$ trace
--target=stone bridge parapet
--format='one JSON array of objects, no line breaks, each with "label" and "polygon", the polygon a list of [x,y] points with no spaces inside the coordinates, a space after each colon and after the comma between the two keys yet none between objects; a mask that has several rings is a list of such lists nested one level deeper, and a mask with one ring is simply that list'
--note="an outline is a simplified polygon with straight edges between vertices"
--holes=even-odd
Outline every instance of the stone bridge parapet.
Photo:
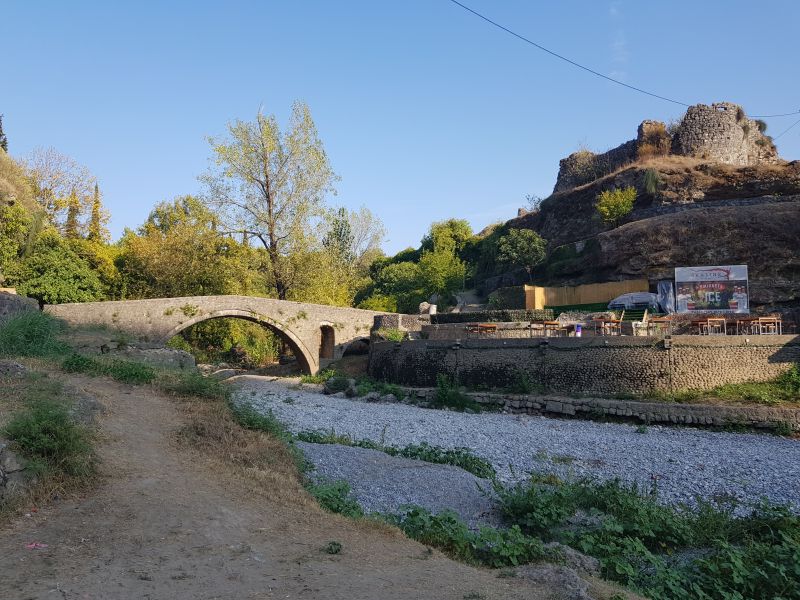
[{"label": "stone bridge parapet", "polygon": [[247,296],[196,296],[190,297],[49,305],[43,310],[75,327],[104,326],[132,337],[138,345],[145,347],[163,347],[169,339],[190,326],[209,319],[228,317],[240,318],[261,324],[279,335],[290,347],[306,372],[315,373],[328,361],[340,358],[351,342],[361,339],[368,339],[375,316],[386,314],[381,312]]}]

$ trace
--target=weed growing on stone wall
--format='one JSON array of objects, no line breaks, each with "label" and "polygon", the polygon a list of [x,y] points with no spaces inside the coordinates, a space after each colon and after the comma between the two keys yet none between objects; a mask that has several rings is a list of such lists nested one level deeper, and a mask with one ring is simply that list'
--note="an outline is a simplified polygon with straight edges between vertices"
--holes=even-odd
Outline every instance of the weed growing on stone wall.
[{"label": "weed growing on stone wall", "polygon": [[468,411],[475,412],[481,412],[483,409],[482,405],[476,402],[463,393],[457,383],[447,375],[441,373],[437,375],[437,386],[435,396],[432,404],[434,408],[448,408],[462,412]]},{"label": "weed growing on stone wall", "polygon": [[520,370],[516,372],[511,384],[506,389],[507,393],[520,394],[530,394],[535,393],[539,394],[544,393],[545,389],[543,385],[533,381],[528,373]]},{"label": "weed growing on stone wall", "polygon": [[408,332],[406,332],[396,328],[379,328],[375,333],[380,337],[387,341],[400,342],[405,341],[408,337]]}]

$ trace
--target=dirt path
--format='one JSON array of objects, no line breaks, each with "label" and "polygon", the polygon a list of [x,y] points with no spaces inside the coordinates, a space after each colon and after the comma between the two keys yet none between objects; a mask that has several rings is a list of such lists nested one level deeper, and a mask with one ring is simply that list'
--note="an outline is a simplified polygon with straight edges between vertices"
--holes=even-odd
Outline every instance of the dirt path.
[{"label": "dirt path", "polygon": [[[43,599],[183,599],[316,598],[324,599],[477,598],[553,599],[555,590],[543,590],[521,580],[497,578],[497,573],[464,566],[405,538],[316,511],[270,502],[253,490],[253,485],[221,467],[222,463],[176,445],[174,436],[184,419],[174,403],[145,388],[132,388],[108,381],[72,377],[68,382],[96,397],[108,410],[99,418],[103,438],[99,446],[103,484],[86,499],[59,503],[14,523],[0,533],[0,598],[4,600]],[[321,549],[334,539],[342,544],[341,554],[329,555]],[[31,541],[49,545],[44,550],[25,549]]]}]

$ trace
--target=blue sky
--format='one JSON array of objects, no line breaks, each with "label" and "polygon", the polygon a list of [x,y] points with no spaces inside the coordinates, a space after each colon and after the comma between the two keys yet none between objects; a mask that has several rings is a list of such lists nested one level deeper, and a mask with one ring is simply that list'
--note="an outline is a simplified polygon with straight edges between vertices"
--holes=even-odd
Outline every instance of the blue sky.
[{"label": "blue sky", "polygon": [[[682,115],[681,107],[625,90],[571,67],[487,25],[446,0],[306,0],[259,2],[34,2],[10,0],[1,6],[4,57],[0,65],[0,107],[12,155],[21,156],[38,146],[53,146],[89,167],[98,178],[112,216],[112,235],[140,224],[156,202],[202,190],[196,178],[205,170],[210,152],[205,136],[223,133],[228,120],[253,118],[260,107],[284,121],[295,98],[308,102],[333,166],[341,180],[332,202],[354,208],[365,204],[385,222],[388,233],[385,249],[391,253],[418,242],[431,222],[451,217],[467,218],[477,230],[492,222],[513,217],[527,194],[548,195],[554,183],[559,159],[583,144],[600,151],[634,137],[637,124],[646,117],[665,120]],[[800,109],[800,79],[798,75],[800,3],[794,0],[693,2],[464,0],[465,4],[560,53],[625,82],[690,103],[726,100],[741,103],[750,114],[782,113]],[[777,141],[781,155],[800,159],[800,124]],[[769,119],[770,133],[778,134],[798,118]]]}]

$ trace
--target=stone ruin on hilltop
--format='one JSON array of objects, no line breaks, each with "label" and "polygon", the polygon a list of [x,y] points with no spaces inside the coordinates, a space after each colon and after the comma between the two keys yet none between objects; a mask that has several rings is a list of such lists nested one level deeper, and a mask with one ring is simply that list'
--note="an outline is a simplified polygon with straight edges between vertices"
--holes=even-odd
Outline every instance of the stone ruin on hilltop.
[{"label": "stone ruin on hilltop", "polygon": [[677,125],[669,128],[662,122],[646,120],[639,125],[636,138],[599,155],[587,150],[580,150],[561,160],[554,193],[565,191],[590,182],[635,161],[658,156],[673,155],[690,157],[739,166],[748,166],[758,164],[775,164],[781,162],[772,139],[764,133],[765,123],[747,117],[742,107],[733,103],[721,102],[709,106],[702,104],[691,106]]}]

